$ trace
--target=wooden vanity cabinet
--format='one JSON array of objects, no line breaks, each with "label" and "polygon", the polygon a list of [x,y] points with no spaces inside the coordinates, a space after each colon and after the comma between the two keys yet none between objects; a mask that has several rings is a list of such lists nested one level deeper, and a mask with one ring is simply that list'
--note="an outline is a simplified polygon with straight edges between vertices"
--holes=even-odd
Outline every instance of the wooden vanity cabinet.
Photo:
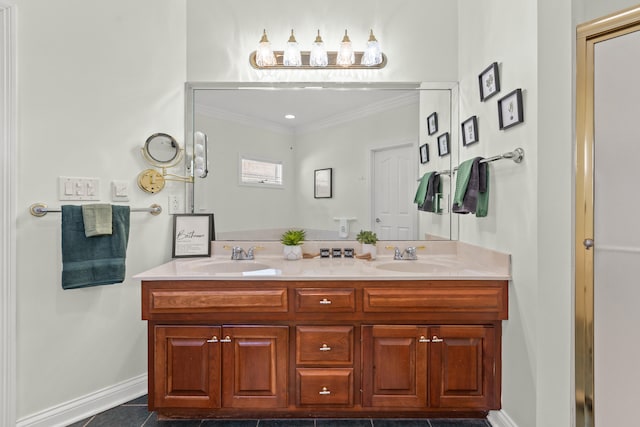
[{"label": "wooden vanity cabinet", "polygon": [[142,281],[142,317],[149,322],[149,409],[165,417],[360,417],[483,416],[488,410],[500,408],[501,358],[501,322],[507,318],[507,281],[496,280],[474,281],[345,280],[337,281],[186,280],[182,281]]}]

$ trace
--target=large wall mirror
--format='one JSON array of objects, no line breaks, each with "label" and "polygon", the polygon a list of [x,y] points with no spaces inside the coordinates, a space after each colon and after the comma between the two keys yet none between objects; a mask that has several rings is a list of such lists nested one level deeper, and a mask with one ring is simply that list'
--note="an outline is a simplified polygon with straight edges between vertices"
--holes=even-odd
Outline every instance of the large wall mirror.
[{"label": "large wall mirror", "polygon": [[[457,239],[457,221],[450,213],[452,182],[448,173],[458,161],[458,101],[457,84],[402,83],[398,84],[346,84],[258,83],[246,84],[188,83],[186,87],[186,146],[196,132],[203,132],[208,138],[209,176],[205,179],[196,179],[188,191],[188,204],[194,213],[215,213],[217,240],[277,240],[284,229],[301,228],[307,230],[307,240],[353,239],[360,230],[374,230],[380,240],[442,240]],[[428,171],[441,171],[440,212],[420,211],[414,201],[419,178]],[[435,113],[437,118],[437,131],[429,133],[426,120]],[[449,149],[441,153],[437,144],[448,134]]]}]

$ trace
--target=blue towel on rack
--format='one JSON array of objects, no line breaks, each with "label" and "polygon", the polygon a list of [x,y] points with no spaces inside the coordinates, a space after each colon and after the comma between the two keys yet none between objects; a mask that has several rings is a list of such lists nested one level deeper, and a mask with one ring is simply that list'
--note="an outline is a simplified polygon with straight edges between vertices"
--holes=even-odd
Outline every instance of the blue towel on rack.
[{"label": "blue towel on rack", "polygon": [[112,234],[90,237],[86,237],[81,206],[62,205],[62,289],[70,289],[124,282],[125,275],[125,262],[129,231],[129,220],[130,210],[129,206],[112,205]]}]

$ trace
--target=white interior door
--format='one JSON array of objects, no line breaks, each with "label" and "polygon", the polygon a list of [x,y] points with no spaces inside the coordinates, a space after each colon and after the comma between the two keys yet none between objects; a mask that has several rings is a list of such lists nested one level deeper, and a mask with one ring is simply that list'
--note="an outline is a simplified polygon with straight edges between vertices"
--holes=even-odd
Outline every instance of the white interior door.
[{"label": "white interior door", "polygon": [[372,191],[374,230],[380,240],[415,240],[416,236],[417,207],[413,203],[417,185],[416,178],[417,150],[411,144],[373,151],[373,180]]},{"label": "white interior door", "polygon": [[640,109],[640,34],[638,31],[597,43],[594,48],[594,289],[594,414],[596,427],[639,425],[635,408],[640,401],[640,328],[640,227],[638,223],[640,211],[640,188],[637,174],[640,163],[640,132],[637,126]]}]

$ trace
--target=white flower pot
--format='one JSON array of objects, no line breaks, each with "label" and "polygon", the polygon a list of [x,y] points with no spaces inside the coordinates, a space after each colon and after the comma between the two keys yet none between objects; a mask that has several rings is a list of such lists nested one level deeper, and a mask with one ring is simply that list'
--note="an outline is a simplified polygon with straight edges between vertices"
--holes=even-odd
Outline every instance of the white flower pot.
[{"label": "white flower pot", "polygon": [[363,254],[367,254],[367,253],[371,254],[371,259],[375,259],[377,254],[377,246],[374,244],[369,244],[363,243],[362,246],[362,250]]},{"label": "white flower pot", "polygon": [[287,260],[298,260],[302,258],[302,247],[299,245],[293,246],[289,246],[285,245],[283,246],[283,250],[284,258]]}]

